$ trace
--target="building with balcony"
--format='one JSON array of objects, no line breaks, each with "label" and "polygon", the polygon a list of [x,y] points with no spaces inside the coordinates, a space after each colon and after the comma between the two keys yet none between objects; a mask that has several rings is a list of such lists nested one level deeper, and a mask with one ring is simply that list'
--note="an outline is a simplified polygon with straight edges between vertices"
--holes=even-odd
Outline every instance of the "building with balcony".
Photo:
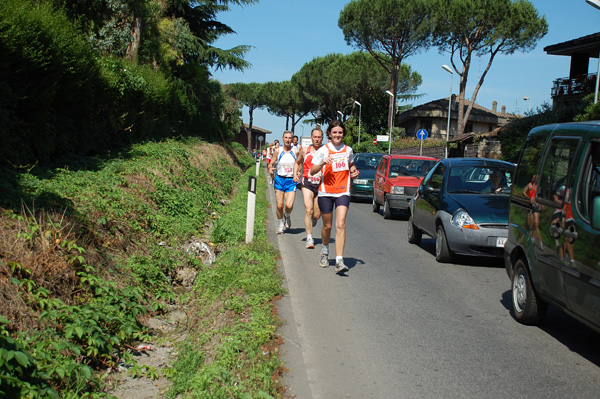
[{"label": "building with balcony", "polygon": [[551,97],[553,102],[553,106],[558,102],[564,103],[574,101],[579,101],[587,94],[594,93],[596,85],[597,73],[588,73],[590,59],[599,58],[600,48],[600,32],[545,47],[544,50],[548,55],[570,56],[570,68],[568,77],[557,78],[553,83],[551,91]]}]

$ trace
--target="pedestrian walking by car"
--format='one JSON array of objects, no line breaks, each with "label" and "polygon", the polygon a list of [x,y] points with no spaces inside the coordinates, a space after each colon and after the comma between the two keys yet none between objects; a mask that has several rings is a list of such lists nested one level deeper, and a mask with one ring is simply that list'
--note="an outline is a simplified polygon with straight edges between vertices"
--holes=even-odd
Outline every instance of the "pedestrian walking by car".
[{"label": "pedestrian walking by car", "polygon": [[304,220],[306,235],[306,248],[310,249],[314,248],[314,240],[312,236],[312,229],[316,226],[317,222],[320,217],[320,212],[318,204],[318,189],[321,182],[321,173],[320,171],[313,175],[310,172],[314,155],[321,146],[323,139],[323,131],[319,128],[314,128],[311,133],[311,139],[312,143],[310,146],[302,148],[294,166],[294,180],[301,185],[301,190],[303,197],[305,208],[305,215]]},{"label": "pedestrian walking by car", "polygon": [[282,138],[283,146],[275,150],[272,159],[268,166],[269,171],[274,178],[274,187],[276,196],[278,225],[277,233],[282,234],[284,229],[291,229],[291,214],[294,204],[296,189],[296,182],[294,182],[294,165],[298,156],[298,151],[292,148],[292,132],[285,131]]},{"label": "pedestrian walking by car", "polygon": [[345,145],[342,141],[346,134],[346,128],[340,120],[334,120],[328,125],[327,134],[329,142],[318,150],[313,157],[313,165],[310,171],[313,175],[321,171],[322,179],[318,192],[318,205],[322,214],[323,224],[321,231],[322,235],[322,247],[319,265],[324,268],[329,266],[329,246],[334,207],[336,212],[336,236],[335,240],[336,254],[336,273],[342,274],[348,270],[343,260],[346,234],[346,218],[350,203],[350,179],[358,178],[359,172],[353,162],[354,153],[351,147]]}]

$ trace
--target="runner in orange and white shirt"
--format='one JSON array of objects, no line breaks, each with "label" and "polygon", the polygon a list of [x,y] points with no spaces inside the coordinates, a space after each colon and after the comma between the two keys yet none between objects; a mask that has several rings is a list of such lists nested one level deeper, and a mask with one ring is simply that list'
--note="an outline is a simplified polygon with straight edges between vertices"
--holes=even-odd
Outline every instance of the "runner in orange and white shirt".
[{"label": "runner in orange and white shirt", "polygon": [[350,179],[358,178],[359,172],[352,161],[354,156],[352,148],[342,143],[342,141],[346,134],[346,128],[340,120],[334,120],[329,125],[327,131],[329,143],[319,149],[313,157],[313,165],[310,171],[314,176],[320,170],[323,176],[318,192],[318,204],[323,218],[322,237],[322,248],[319,266],[324,267],[329,267],[329,245],[332,226],[333,212],[334,207],[336,211],[336,237],[335,241],[336,251],[336,273],[342,274],[348,270],[343,260],[343,253],[345,245],[346,229],[346,218],[350,202]]},{"label": "runner in orange and white shirt", "polygon": [[323,137],[323,131],[319,128],[314,128],[311,133],[311,137],[312,145],[301,149],[294,167],[294,181],[301,184],[305,208],[305,216],[304,220],[307,237],[306,240],[306,248],[310,249],[314,248],[314,241],[312,237],[312,229],[316,224],[321,215],[317,201],[318,195],[318,188],[321,182],[321,173],[319,172],[313,176],[310,172],[312,165],[313,156],[322,145]]}]

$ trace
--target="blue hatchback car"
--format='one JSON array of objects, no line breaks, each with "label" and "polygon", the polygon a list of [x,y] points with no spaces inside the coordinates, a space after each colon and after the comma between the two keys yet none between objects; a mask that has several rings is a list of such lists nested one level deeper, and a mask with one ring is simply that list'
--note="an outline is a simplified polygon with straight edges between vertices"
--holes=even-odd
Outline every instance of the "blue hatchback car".
[{"label": "blue hatchback car", "polygon": [[439,161],[427,174],[409,205],[408,242],[419,245],[423,234],[435,237],[435,249],[436,259],[440,262],[449,262],[453,260],[454,254],[502,258],[504,245],[508,235],[508,220],[509,196],[515,169],[514,164],[498,160],[478,158],[450,158]]},{"label": "blue hatchback car", "polygon": [[350,193],[351,200],[362,199],[371,199],[373,195],[373,183],[376,170],[380,160],[383,155],[382,153],[359,153],[354,155],[354,163],[356,167],[360,172],[359,178],[351,180]]}]

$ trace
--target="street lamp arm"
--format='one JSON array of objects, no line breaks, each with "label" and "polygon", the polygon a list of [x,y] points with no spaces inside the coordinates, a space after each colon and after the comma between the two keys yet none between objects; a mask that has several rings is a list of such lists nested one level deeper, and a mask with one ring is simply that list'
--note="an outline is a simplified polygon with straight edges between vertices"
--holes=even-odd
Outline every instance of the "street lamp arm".
[{"label": "street lamp arm", "polygon": [[595,8],[600,9],[600,1],[598,0],[586,0],[586,2],[590,5]]}]

